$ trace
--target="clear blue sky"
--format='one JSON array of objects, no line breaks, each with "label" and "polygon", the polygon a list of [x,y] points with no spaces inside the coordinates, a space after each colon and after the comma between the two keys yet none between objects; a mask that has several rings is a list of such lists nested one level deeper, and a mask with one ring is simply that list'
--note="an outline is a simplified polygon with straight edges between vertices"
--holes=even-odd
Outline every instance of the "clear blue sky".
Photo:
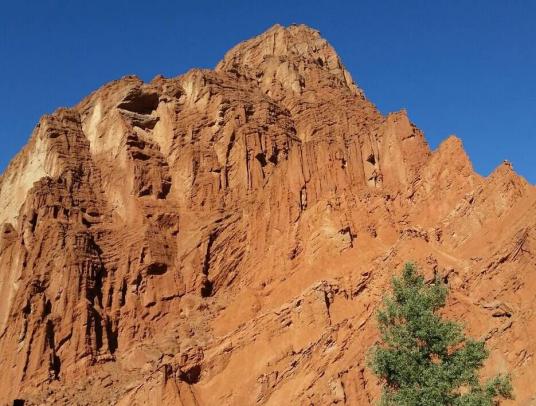
[{"label": "clear blue sky", "polygon": [[0,0],[0,171],[25,143],[40,116],[61,106],[70,106],[103,84],[126,74],[136,74],[147,81],[159,73],[169,76],[180,75],[192,67],[213,67],[226,51],[238,42],[261,32],[274,24],[305,23],[320,30],[336,49],[356,81],[383,113],[406,108],[412,121],[423,130],[433,149],[450,134],[455,133],[462,139],[477,171],[485,176],[504,159],[510,160],[517,172],[536,184],[536,1],[463,0],[405,1],[291,1],[232,1],[153,1]]}]

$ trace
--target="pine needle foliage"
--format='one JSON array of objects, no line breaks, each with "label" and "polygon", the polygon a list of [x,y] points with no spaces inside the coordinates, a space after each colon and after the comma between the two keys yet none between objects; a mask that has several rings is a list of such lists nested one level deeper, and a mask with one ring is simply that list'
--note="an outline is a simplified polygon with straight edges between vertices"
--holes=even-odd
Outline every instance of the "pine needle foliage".
[{"label": "pine needle foliage", "polygon": [[392,295],[384,299],[383,307],[376,313],[381,337],[381,343],[373,347],[369,356],[369,366],[383,383],[383,393],[379,405],[384,406],[489,406],[498,405],[501,398],[512,398],[512,389],[510,377],[506,375],[499,375],[482,384],[479,378],[479,371],[489,354],[484,342],[465,337],[460,324],[442,318],[437,312],[445,306],[448,292],[446,285],[437,278],[432,284],[426,284],[424,278],[412,263],[407,263],[404,267],[401,277],[394,277],[392,281]]}]

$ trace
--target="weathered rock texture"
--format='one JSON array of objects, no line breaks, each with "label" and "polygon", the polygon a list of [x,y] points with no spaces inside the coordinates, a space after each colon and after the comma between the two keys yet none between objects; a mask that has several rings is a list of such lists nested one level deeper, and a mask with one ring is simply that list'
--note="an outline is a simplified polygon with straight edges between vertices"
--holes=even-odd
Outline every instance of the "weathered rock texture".
[{"label": "weathered rock texture", "polygon": [[458,138],[450,137],[434,152],[404,111],[384,116],[363,95],[333,49],[315,30],[297,26],[276,27],[231,49],[214,70],[195,69],[171,80],[159,76],[148,84],[132,76],[109,83],[73,107],[42,117],[25,148],[15,157],[0,180],[0,403],[11,404],[15,398],[30,404],[127,405],[368,405],[378,396],[377,382],[366,368],[366,351],[378,337],[373,315],[394,271],[412,258],[428,276],[439,273],[452,289],[447,315],[465,323],[471,335],[485,338],[492,352],[485,374],[511,371],[519,405],[536,405],[536,190],[504,163],[486,178],[475,174]]}]

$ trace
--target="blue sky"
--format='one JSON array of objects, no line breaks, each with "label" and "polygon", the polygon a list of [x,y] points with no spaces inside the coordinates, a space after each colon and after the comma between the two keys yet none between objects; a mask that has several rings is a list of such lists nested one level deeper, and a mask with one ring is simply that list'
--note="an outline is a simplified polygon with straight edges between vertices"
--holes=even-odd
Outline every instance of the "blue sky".
[{"label": "blue sky", "polygon": [[274,24],[304,23],[320,30],[336,49],[356,81],[365,90],[367,97],[385,113],[406,108],[413,123],[422,129],[433,148],[453,132],[460,137],[477,171],[485,176],[505,159],[510,160],[519,174],[536,184],[536,1],[463,0],[405,1],[278,1],[172,1],[68,0],[14,1],[0,0],[0,154],[0,171],[26,142],[40,116],[62,106],[70,106],[103,84],[127,74],[136,74],[146,81],[160,73],[169,76],[179,75],[193,67],[213,67],[228,49],[237,43],[261,32]]}]

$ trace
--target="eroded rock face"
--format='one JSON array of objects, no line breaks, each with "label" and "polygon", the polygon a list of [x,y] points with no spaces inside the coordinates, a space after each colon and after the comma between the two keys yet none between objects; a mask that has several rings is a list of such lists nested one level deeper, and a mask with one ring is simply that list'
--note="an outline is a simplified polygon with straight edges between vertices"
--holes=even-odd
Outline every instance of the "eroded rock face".
[{"label": "eroded rock face", "polygon": [[464,320],[471,335],[485,338],[492,351],[485,373],[511,371],[519,405],[534,402],[535,353],[536,190],[504,163],[487,179],[475,174],[459,140],[451,136],[435,151],[430,151],[423,136],[403,111],[383,117],[358,88],[331,46],[316,31],[304,26],[276,27],[230,50],[214,71],[196,69],[173,79],[157,77],[150,84],[129,76],[102,87],[71,109],[61,109],[40,121],[26,147],[14,158],[0,182],[0,404],[23,398],[27,404],[213,405],[262,404],[370,404],[378,395],[377,381],[366,368],[365,353],[378,337],[373,315],[393,273],[405,260],[413,259],[429,276],[439,272],[452,289],[448,316]]}]

